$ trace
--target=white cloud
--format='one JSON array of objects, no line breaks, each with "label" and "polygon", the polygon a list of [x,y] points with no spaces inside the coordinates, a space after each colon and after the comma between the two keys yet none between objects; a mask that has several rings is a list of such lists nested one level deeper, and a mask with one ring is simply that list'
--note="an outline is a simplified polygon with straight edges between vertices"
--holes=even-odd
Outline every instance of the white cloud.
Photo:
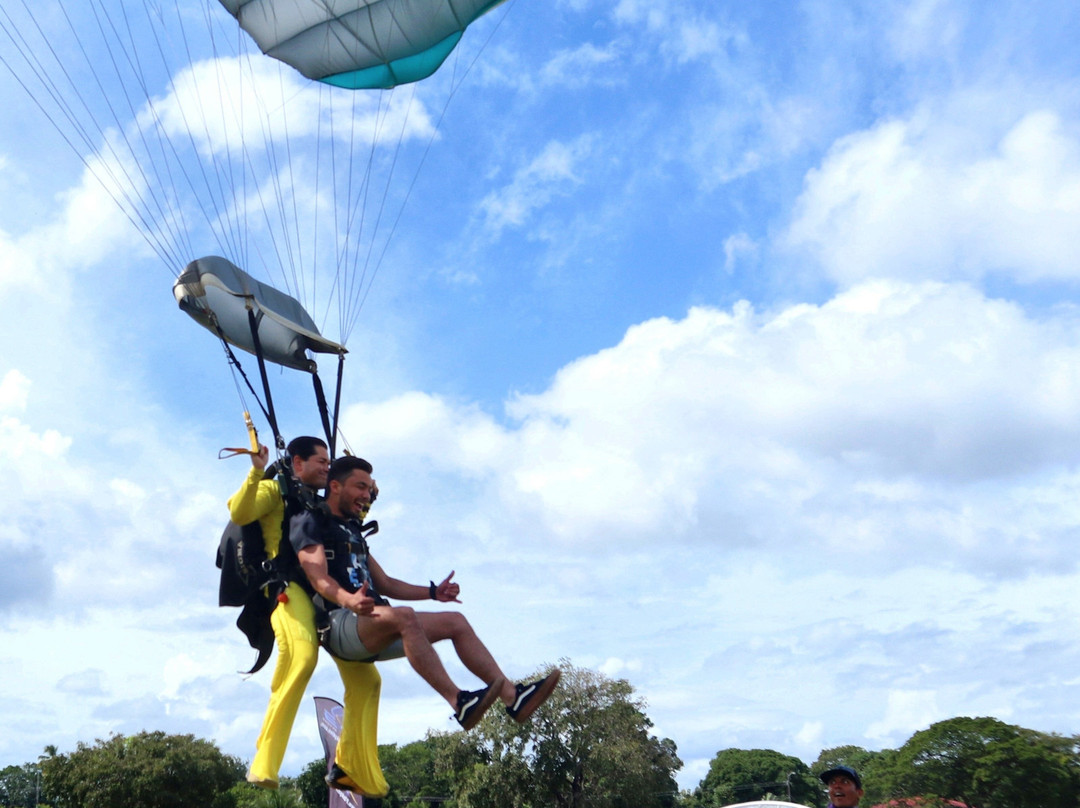
[{"label": "white cloud", "polygon": [[806,749],[811,754],[822,749],[823,741],[823,732],[824,726],[821,721],[811,721],[803,724],[795,736],[795,741],[799,744],[801,748]]},{"label": "white cloud", "polygon": [[728,47],[735,43],[746,45],[747,35],[739,27],[718,19],[714,8],[704,14],[689,3],[668,2],[662,6],[640,0],[619,0],[612,15],[616,22],[622,25],[643,27],[657,42],[661,53],[671,62],[679,64],[702,60],[711,61],[723,56]]},{"label": "white cloud", "polygon": [[571,89],[598,83],[609,83],[613,80],[604,69],[616,62],[620,57],[619,48],[613,44],[601,48],[592,43],[585,43],[575,48],[562,50],[554,54],[549,61],[544,64],[539,76],[540,83],[547,86],[555,86]]},{"label": "white cloud", "polygon": [[745,258],[753,258],[757,256],[759,249],[757,244],[746,232],[739,232],[728,237],[724,242],[723,246],[725,259],[724,264],[725,271],[730,274],[735,270],[737,263]]},{"label": "white cloud", "polygon": [[436,397],[413,394],[350,409],[346,424],[354,435],[366,424],[381,424],[368,445],[378,467],[380,455],[421,458],[431,473],[464,473],[501,500],[505,519],[525,519],[537,530],[583,550],[605,554],[614,535],[626,549],[650,542],[656,533],[718,549],[745,545],[849,548],[872,564],[907,564],[918,546],[1005,575],[1061,557],[1078,511],[1071,493],[1079,482],[1070,465],[1078,447],[1080,323],[1069,317],[1047,323],[1029,319],[1019,308],[960,286],[876,282],[855,287],[822,306],[802,305],[763,314],[742,303],[729,311],[695,308],[682,320],[656,319],[631,328],[619,345],[563,367],[546,392],[516,398],[506,405],[511,425],[501,425],[475,408],[459,408]]},{"label": "white cloud", "polygon": [[481,203],[484,228],[492,237],[497,237],[505,227],[520,227],[555,197],[564,194],[583,180],[579,175],[581,165],[590,157],[593,147],[592,137],[583,136],[570,143],[553,141],[546,144],[538,155],[516,172],[511,182],[498,191],[490,193]]},{"label": "white cloud", "polygon": [[867,277],[981,279],[992,273],[1004,273],[1021,282],[1076,279],[1080,260],[1080,233],[1074,225],[1080,210],[1080,142],[1075,125],[1049,109],[1024,113],[989,148],[979,145],[984,133],[976,127],[969,130],[944,117],[927,114],[886,122],[839,140],[820,167],[808,174],[786,242],[813,255],[832,279],[848,285]]},{"label": "white cloud", "polygon": [[896,56],[903,60],[921,59],[940,60],[943,53],[951,53],[960,38],[966,23],[961,5],[948,0],[916,0],[916,2],[893,3],[886,16],[886,36]]},{"label": "white cloud", "polygon": [[192,136],[203,154],[235,153],[277,141],[282,149],[287,141],[319,135],[328,143],[331,137],[346,144],[375,142],[393,145],[400,139],[430,139],[435,128],[425,105],[410,86],[390,93],[351,93],[302,79],[296,72],[271,59],[239,57],[203,60],[181,70],[172,81],[170,94],[156,100],[139,114],[140,127],[148,131],[161,127],[172,141],[182,143]]},{"label": "white cloud", "polygon": [[948,716],[943,716],[936,702],[936,694],[931,691],[916,691],[894,690],[889,692],[885,715],[867,728],[866,736],[877,741],[888,741],[894,744],[901,743],[914,732]]},{"label": "white cloud", "polygon": [[26,409],[31,384],[29,379],[15,368],[6,372],[0,381],[0,412],[20,412]]}]

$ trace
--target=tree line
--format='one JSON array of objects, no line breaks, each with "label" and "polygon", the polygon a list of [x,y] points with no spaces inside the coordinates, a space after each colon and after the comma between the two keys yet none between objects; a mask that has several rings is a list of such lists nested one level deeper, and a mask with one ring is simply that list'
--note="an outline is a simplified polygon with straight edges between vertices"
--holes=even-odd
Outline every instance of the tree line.
[{"label": "tree line", "polygon": [[[836,765],[852,765],[864,778],[864,805],[902,808],[1080,808],[1080,738],[1041,733],[990,718],[952,718],[915,733],[901,748],[871,751],[852,745],[823,750],[812,765],[770,749],[724,749],[715,753],[708,772],[695,789],[679,792],[674,775],[682,766],[673,740],[655,737],[643,703],[628,682],[564,663],[562,685],[530,723],[520,726],[493,709],[472,732],[430,733],[425,739],[403,745],[379,745],[379,755],[392,792],[380,802],[367,801],[368,808],[672,808],[712,808],[761,799],[787,800],[813,808],[823,808],[827,802],[817,774]],[[221,752],[212,742],[186,735],[144,732],[129,736],[114,735],[63,754],[49,746],[38,761],[0,769],[0,808],[326,808],[325,761],[313,760],[298,777],[284,779],[278,791],[264,791],[244,782],[245,762]]]},{"label": "tree line", "polygon": [[842,764],[857,769],[863,782],[864,795],[859,805],[871,808],[1078,808],[1080,804],[1080,736],[1060,736],[1015,726],[991,717],[958,717],[936,723],[914,734],[900,748],[874,751],[851,745],[823,750],[810,767],[797,758],[769,750],[726,749],[718,752],[711,762],[709,771],[694,791],[683,794],[680,808],[711,808],[760,799],[781,799],[819,808],[828,803],[817,775]]}]

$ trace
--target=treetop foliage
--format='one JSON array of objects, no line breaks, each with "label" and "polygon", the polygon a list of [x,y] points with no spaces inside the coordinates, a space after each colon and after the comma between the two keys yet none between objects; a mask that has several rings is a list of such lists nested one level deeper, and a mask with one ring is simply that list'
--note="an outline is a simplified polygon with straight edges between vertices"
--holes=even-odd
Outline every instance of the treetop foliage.
[{"label": "treetop foliage", "polygon": [[[492,709],[472,732],[430,733],[426,739],[403,745],[379,745],[379,755],[392,792],[381,803],[370,801],[367,808],[523,808],[713,808],[757,800],[787,800],[813,808],[823,808],[827,802],[819,773],[842,764],[856,768],[863,780],[865,808],[1080,808],[1080,739],[1034,731],[987,717],[960,717],[939,722],[915,734],[899,748],[872,751],[851,744],[823,750],[812,765],[770,749],[724,749],[717,752],[704,778],[692,792],[679,793],[673,776],[681,766],[674,741],[654,736],[645,703],[628,682],[562,662],[561,686],[527,724],[516,724],[500,709]],[[326,808],[325,761],[314,760],[295,781],[284,779],[278,792],[259,790],[244,781],[245,766],[238,759],[221,753],[213,743],[186,735],[145,732],[127,737],[115,735],[64,754],[49,746],[38,762],[0,769],[0,808],[209,808]]]},{"label": "treetop foliage", "polygon": [[115,735],[90,745],[80,742],[73,753],[49,755],[41,761],[42,791],[55,808],[209,808],[232,808],[232,800],[227,795],[231,787],[244,776],[244,767],[238,759],[222,754],[213,743],[186,735],[168,735],[159,731],[127,736]]}]

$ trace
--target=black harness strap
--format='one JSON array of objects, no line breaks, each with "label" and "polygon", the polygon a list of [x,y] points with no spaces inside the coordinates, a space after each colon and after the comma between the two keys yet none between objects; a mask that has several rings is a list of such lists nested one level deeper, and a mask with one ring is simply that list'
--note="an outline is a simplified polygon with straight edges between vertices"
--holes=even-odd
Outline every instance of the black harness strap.
[{"label": "black harness strap", "polygon": [[274,436],[277,449],[283,452],[285,448],[285,444],[279,430],[273,404],[271,391],[266,370],[264,357],[258,331],[258,320],[252,308],[248,308],[248,318],[257,360],[266,400],[266,407],[264,411]]},{"label": "black harness strap", "polygon": [[331,459],[335,456],[336,440],[339,420],[343,373],[344,359],[344,352],[340,352],[337,373],[335,398],[333,416],[332,432],[329,439],[329,446]]},{"label": "black harness strap", "polygon": [[324,391],[323,386],[316,370],[312,372],[313,385],[318,409],[320,417],[330,450],[330,456],[333,457],[333,434]]}]

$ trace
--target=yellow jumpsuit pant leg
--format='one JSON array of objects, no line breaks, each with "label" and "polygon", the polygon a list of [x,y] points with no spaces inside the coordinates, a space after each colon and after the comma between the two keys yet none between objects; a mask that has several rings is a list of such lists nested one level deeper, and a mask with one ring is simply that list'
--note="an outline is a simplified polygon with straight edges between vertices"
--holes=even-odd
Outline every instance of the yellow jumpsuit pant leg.
[{"label": "yellow jumpsuit pant leg", "polygon": [[375,664],[342,660],[334,657],[345,687],[343,725],[336,751],[336,762],[347,774],[363,794],[374,797],[382,797],[388,793],[389,787],[383,775],[378,757],[377,742],[378,711],[381,688],[381,677]]},{"label": "yellow jumpsuit pant leg", "polygon": [[249,781],[270,785],[278,783],[278,774],[297,712],[305,691],[316,665],[319,647],[315,626],[314,608],[309,597],[294,581],[286,590],[287,602],[278,603],[271,615],[271,622],[276,638],[278,653],[271,685],[271,695],[260,734],[256,743],[257,750],[248,775]]}]

